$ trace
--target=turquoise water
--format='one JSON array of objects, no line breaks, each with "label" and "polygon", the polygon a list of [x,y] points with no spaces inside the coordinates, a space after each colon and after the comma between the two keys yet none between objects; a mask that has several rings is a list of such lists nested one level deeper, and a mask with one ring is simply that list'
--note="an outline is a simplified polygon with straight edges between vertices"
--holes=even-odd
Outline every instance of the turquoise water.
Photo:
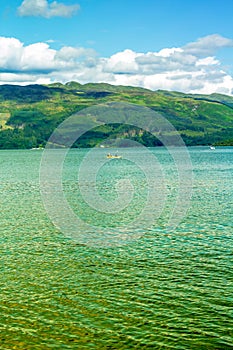
[{"label": "turquoise water", "polygon": [[[161,180],[163,174],[163,205],[153,226],[144,230],[142,237],[123,245],[106,248],[82,245],[66,236],[50,221],[42,202],[39,183],[39,171],[42,151],[0,151],[1,214],[0,259],[0,349],[172,349],[233,349],[233,230],[232,226],[233,190],[233,148],[219,148],[211,152],[206,147],[189,148],[193,169],[192,198],[185,216],[175,230],[170,231],[165,227],[177,193],[177,172],[166,150],[161,148],[152,150],[161,165]],[[121,222],[128,226],[132,215],[137,216],[145,205],[147,194],[145,173],[126,160],[113,160],[105,164],[97,175],[97,187],[102,197],[107,200],[117,199],[113,183],[126,175],[135,187],[135,194],[128,210],[111,215],[98,213],[81,199],[77,183],[77,167],[81,162],[86,150],[72,150],[68,155],[64,165],[63,182],[65,196],[76,214],[91,225],[108,228],[115,227]],[[100,148],[95,155],[100,158],[105,156],[106,150]],[[138,150],[133,148],[130,152],[139,152],[139,159],[145,155]]]}]

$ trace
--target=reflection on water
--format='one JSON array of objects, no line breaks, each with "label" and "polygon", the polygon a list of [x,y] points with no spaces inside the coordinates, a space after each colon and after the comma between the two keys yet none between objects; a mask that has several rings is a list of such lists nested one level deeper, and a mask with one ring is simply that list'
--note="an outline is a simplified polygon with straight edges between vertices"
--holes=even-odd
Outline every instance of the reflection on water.
[{"label": "reflection on water", "polygon": [[[177,187],[171,160],[164,149],[153,149],[164,171],[166,190],[166,202],[160,216],[153,226],[139,239],[122,246],[104,249],[78,245],[66,237],[53,226],[46,214],[41,201],[39,185],[39,167],[42,151],[0,151],[1,225],[0,248],[1,252],[0,273],[0,349],[185,349],[233,349],[233,263],[232,258],[233,236],[232,222],[233,192],[233,148],[224,148],[211,151],[206,148],[191,148],[190,153],[193,165],[193,192],[191,204],[187,215],[175,231],[166,231],[165,225]],[[116,193],[111,185],[121,174],[132,173],[136,193],[130,209],[120,220],[130,220],[129,216],[132,212],[137,215],[146,198],[146,183],[144,175],[126,162],[108,164],[99,172],[98,189],[105,200],[115,199]],[[67,199],[74,210],[85,219],[90,221],[95,220],[99,226],[115,225],[117,216],[111,221],[105,216],[103,223],[99,212],[93,220],[93,211],[80,201],[77,186],[77,165],[85,151],[71,150],[64,165],[64,189]],[[105,150],[97,150],[104,155]]]}]

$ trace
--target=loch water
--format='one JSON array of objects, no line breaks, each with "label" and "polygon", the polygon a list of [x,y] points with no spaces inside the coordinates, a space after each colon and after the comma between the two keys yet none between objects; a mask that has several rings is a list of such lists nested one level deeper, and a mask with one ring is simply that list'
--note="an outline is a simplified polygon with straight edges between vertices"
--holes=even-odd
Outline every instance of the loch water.
[{"label": "loch water", "polygon": [[[192,147],[188,149],[192,167],[191,199],[187,203],[187,211],[173,231],[167,228],[166,223],[174,205],[179,188],[179,171],[166,150],[162,148],[150,149],[160,166],[163,189],[159,191],[163,205],[155,221],[149,228],[140,226],[140,238],[130,240],[125,244],[105,246],[90,244],[79,244],[79,239],[73,240],[53,224],[43,204],[39,179],[43,150],[0,150],[1,227],[0,246],[0,349],[8,350],[49,349],[147,349],[212,350],[233,349],[233,147],[221,147],[211,150],[207,147]],[[78,167],[89,150],[72,149],[67,155],[62,176],[65,196],[75,214],[94,227],[110,229],[129,224],[132,215],[139,216],[147,200],[146,188],[147,172],[139,165],[148,152],[135,148],[118,150],[123,159],[107,160],[96,176],[97,190],[106,201],[117,198],[114,183],[125,176],[135,188],[134,194],[129,209],[125,208],[117,213],[102,213],[94,208],[90,208],[82,198],[78,185]],[[127,152],[138,154],[138,164],[134,165],[126,156]],[[96,160],[106,158],[107,149],[96,149]],[[87,173],[92,171],[92,165],[88,162]],[[160,182],[157,176],[154,180],[157,186]],[[86,189],[91,188],[87,178]],[[128,181],[124,186],[131,188]]]}]

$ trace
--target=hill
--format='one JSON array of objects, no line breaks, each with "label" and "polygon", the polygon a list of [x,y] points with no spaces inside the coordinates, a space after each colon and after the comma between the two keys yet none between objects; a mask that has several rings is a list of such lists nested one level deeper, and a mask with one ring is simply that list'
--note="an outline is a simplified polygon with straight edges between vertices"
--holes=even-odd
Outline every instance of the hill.
[{"label": "hill", "polygon": [[[115,86],[104,83],[91,83],[83,85],[77,82],[70,82],[66,84],[56,83],[48,85],[30,85],[26,86],[6,85],[0,86],[0,149],[19,148],[28,148],[44,146],[53,130],[65,119],[72,114],[84,108],[107,102],[126,102],[148,107],[158,112],[168,119],[180,133],[186,145],[206,145],[210,144],[221,145],[233,145],[233,97],[220,94],[202,95],[195,95],[161,90],[153,91],[141,88],[126,86]],[[160,145],[159,140],[154,136],[143,133],[135,127],[133,131],[129,126],[121,126],[113,124],[95,128],[75,144],[76,147],[91,147],[101,142],[102,139],[111,136],[117,136],[124,140],[126,138],[132,138],[148,146]]]}]

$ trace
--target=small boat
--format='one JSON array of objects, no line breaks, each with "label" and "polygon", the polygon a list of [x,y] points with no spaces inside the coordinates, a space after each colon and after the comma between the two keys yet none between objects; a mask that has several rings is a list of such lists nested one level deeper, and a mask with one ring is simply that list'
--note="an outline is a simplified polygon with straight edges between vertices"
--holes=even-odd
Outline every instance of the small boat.
[{"label": "small boat", "polygon": [[45,148],[41,147],[35,147],[31,148],[31,150],[43,150]]},{"label": "small boat", "polygon": [[214,146],[210,146],[211,151],[212,150],[215,150],[215,147]]},{"label": "small boat", "polygon": [[123,157],[120,155],[116,155],[118,154],[113,155],[109,153],[108,155],[107,153],[107,158],[110,159],[120,159]]}]

